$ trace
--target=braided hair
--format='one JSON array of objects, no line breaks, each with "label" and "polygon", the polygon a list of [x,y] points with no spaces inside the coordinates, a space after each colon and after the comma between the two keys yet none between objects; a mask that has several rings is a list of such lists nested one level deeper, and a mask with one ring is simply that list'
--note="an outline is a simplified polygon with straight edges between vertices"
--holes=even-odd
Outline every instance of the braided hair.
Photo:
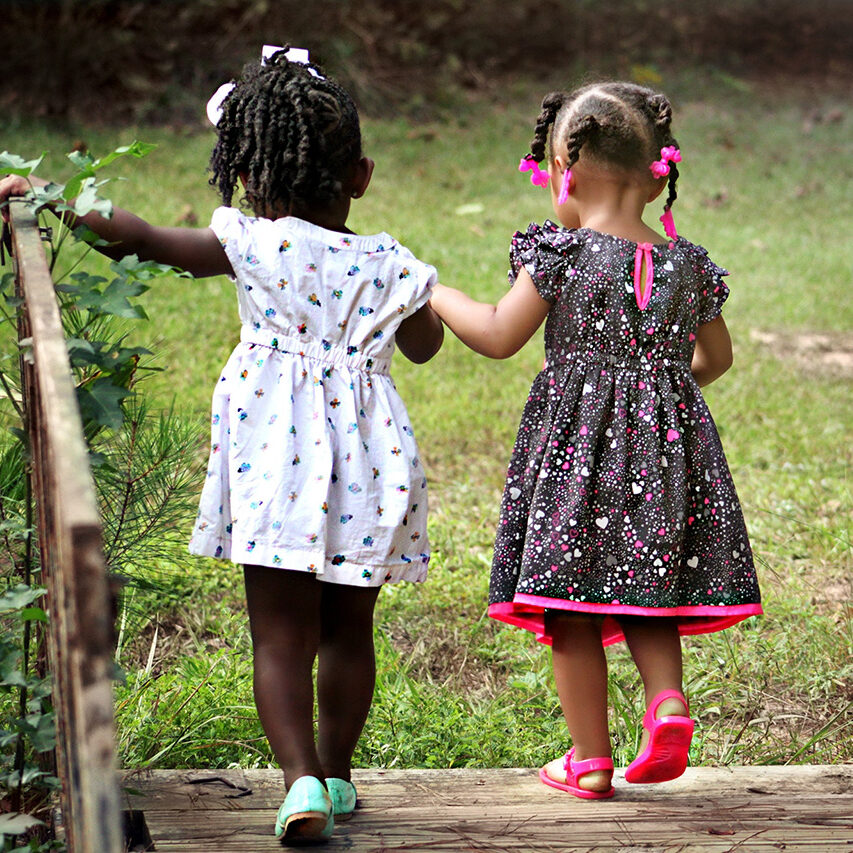
[{"label": "braided hair", "polygon": [[[621,82],[606,82],[582,87],[570,93],[552,92],[543,99],[527,158],[540,163],[548,155],[552,156],[559,143],[566,143],[569,170],[578,161],[582,147],[594,159],[610,165],[631,170],[648,167],[659,158],[662,147],[679,146],[671,131],[672,109],[666,96],[636,84]],[[675,162],[669,161],[668,194],[664,209],[670,209],[677,197],[678,170]]]},{"label": "braided hair", "polygon": [[348,171],[361,157],[361,137],[358,113],[352,98],[340,85],[325,77],[319,66],[288,61],[285,48],[273,54],[264,64],[249,63],[222,105],[222,113],[217,125],[218,139],[212,153],[209,168],[211,185],[217,188],[225,205],[230,206],[237,181],[242,176],[246,181],[244,201],[258,215],[270,215],[275,211],[291,213],[314,205],[332,202],[341,197]]}]

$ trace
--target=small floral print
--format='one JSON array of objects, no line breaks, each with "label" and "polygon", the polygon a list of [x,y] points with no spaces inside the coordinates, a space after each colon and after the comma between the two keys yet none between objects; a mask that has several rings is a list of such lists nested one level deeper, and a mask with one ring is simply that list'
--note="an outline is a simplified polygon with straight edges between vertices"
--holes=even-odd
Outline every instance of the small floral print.
[{"label": "small floral print", "polygon": [[368,306],[361,306],[358,310],[359,316],[368,316],[374,313],[374,309]]},{"label": "small floral print", "polygon": [[284,240],[280,245],[279,252],[286,252],[291,248],[291,244],[289,240]]},{"label": "small floral print", "polygon": [[317,307],[321,307],[321,303],[319,299],[316,294],[312,292],[308,297],[308,301],[313,305]]},{"label": "small floral print", "polygon": [[374,278],[372,283],[375,288],[379,290],[383,289],[386,286],[381,278]]}]

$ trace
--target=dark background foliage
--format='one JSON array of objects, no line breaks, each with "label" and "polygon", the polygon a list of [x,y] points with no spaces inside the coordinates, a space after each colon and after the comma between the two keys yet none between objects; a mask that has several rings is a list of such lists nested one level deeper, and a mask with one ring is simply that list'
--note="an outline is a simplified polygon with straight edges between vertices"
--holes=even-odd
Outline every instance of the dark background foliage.
[{"label": "dark background foliage", "polygon": [[428,109],[467,89],[499,91],[509,76],[551,73],[557,68],[575,76],[583,69],[625,75],[637,63],[665,70],[668,65],[706,65],[737,76],[769,75],[849,78],[853,63],[853,1],[845,0],[558,0],[548,4],[526,0],[300,0],[0,0],[0,76],[0,111],[85,120],[196,121],[199,103],[221,82],[237,74],[242,63],[257,57],[260,43],[289,43],[310,48],[313,56],[354,91],[363,108],[375,113]]}]

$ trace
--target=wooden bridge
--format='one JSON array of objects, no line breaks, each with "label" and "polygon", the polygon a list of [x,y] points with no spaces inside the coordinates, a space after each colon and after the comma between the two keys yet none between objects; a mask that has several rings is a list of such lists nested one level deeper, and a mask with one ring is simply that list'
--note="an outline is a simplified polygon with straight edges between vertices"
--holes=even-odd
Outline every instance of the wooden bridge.
[{"label": "wooden bridge", "polygon": [[[57,764],[62,782],[59,826],[71,853],[116,853],[145,850],[217,853],[261,853],[281,849],[271,830],[283,793],[278,771],[116,771],[110,673],[110,606],[95,501],[58,311],[35,217],[18,203],[11,208],[17,281],[25,302],[20,336],[33,342],[25,391],[39,511],[39,537],[51,613],[50,649],[58,724]],[[361,805],[352,821],[339,825],[327,849],[371,853],[382,851],[536,851],[678,852],[853,851],[853,765],[834,767],[745,767],[726,769],[694,768],[677,781],[656,786],[630,786],[617,774],[617,797],[604,801],[582,801],[541,785],[534,770],[361,770],[354,774]]]},{"label": "wooden bridge", "polygon": [[[680,780],[655,786],[631,786],[616,772],[617,795],[609,801],[584,801],[542,785],[534,770],[364,770],[354,772],[360,804],[353,819],[339,825],[326,849],[366,853],[393,851],[544,853],[548,851],[581,851],[703,853],[776,853],[780,851],[853,851],[853,765],[835,767],[809,766],[780,767],[690,768]],[[128,807],[142,812],[154,850],[172,853],[260,853],[282,849],[271,830],[283,794],[278,771],[206,771],[126,773]]]}]

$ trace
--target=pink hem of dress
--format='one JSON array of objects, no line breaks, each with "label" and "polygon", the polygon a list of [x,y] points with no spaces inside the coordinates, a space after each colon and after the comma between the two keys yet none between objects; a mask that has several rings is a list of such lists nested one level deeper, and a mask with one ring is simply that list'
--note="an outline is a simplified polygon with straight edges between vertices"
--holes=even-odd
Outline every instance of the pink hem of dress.
[{"label": "pink hem of dress", "polygon": [[552,641],[545,629],[545,609],[581,612],[599,614],[605,616],[602,626],[602,645],[607,646],[624,640],[624,633],[614,617],[618,615],[626,615],[655,617],[674,616],[684,620],[679,622],[679,634],[684,635],[710,633],[725,629],[751,616],[764,614],[760,603],[726,606],[703,605],[662,608],[571,601],[520,594],[511,602],[503,602],[489,605],[488,612],[489,617],[535,632],[537,641],[550,646]]}]

